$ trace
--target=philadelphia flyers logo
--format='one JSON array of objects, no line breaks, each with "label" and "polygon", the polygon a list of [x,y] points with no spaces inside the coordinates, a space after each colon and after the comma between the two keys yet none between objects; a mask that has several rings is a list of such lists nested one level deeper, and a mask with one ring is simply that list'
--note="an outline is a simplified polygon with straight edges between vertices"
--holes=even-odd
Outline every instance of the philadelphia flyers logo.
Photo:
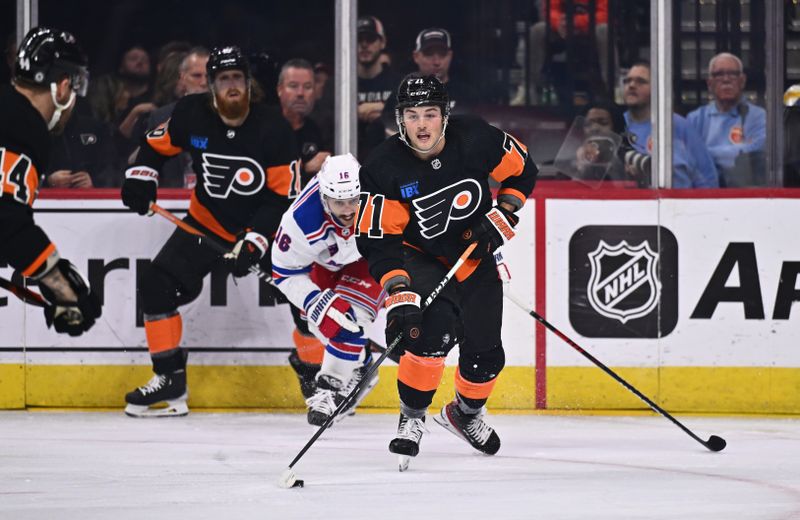
[{"label": "philadelphia flyers logo", "polygon": [[249,157],[220,155],[207,153],[203,153],[202,174],[204,187],[209,196],[216,198],[227,198],[231,192],[246,196],[258,193],[264,186],[266,179],[264,171],[258,163]]},{"label": "philadelphia flyers logo", "polygon": [[422,237],[431,239],[446,232],[451,221],[462,220],[471,216],[478,208],[482,199],[482,187],[475,179],[465,179],[453,185],[448,186],[424,197],[412,201]]}]

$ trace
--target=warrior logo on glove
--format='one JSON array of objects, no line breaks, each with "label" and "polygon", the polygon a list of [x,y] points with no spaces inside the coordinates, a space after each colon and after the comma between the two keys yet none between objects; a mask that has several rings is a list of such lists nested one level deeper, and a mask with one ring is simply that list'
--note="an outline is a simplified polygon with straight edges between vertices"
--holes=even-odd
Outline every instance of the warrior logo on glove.
[{"label": "warrior logo on glove", "polygon": [[260,165],[255,161],[247,157],[234,157],[223,155],[204,153],[202,166],[204,186],[205,190],[211,197],[224,199],[232,192],[242,195],[251,195],[259,192],[264,185],[266,176]]},{"label": "warrior logo on glove", "polygon": [[480,205],[482,190],[480,184],[472,179],[466,179],[446,187],[426,196],[413,201],[422,236],[431,239],[446,232],[451,221],[466,219],[472,215]]}]

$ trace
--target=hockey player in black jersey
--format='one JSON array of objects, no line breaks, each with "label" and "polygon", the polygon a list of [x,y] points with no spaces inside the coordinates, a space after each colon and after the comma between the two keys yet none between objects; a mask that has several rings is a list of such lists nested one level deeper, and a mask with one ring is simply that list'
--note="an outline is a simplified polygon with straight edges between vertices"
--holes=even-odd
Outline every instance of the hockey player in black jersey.
[{"label": "hockey player in black jersey", "polygon": [[[502,289],[493,258],[493,251],[514,236],[519,211],[534,187],[538,169],[528,156],[527,148],[510,135],[478,119],[450,119],[447,89],[433,76],[407,76],[398,88],[396,115],[400,132],[375,149],[361,169],[362,202],[360,207],[357,244],[361,253],[368,260],[371,274],[387,290],[387,343],[402,333],[404,353],[398,371],[398,387],[401,405],[397,436],[388,447],[400,457],[400,471],[407,469],[409,458],[418,455],[427,410],[441,379],[447,353],[458,343],[459,361],[455,379],[456,398],[442,409],[435,421],[483,453],[494,454],[500,449],[500,438],[483,419],[484,406],[506,361],[501,340]],[[423,313],[419,307],[465,248],[475,241],[478,246],[456,276]],[[490,177],[501,184],[495,205],[488,181]]]},{"label": "hockey player in black jersey", "polygon": [[[260,264],[264,271],[271,272],[268,250],[283,213],[300,190],[299,168],[294,153],[296,148],[291,128],[278,112],[250,102],[250,69],[247,60],[237,47],[223,47],[212,50],[207,66],[210,93],[185,96],[177,103],[170,120],[146,134],[136,161],[127,171],[121,198],[126,206],[143,215],[150,213],[150,204],[156,201],[159,170],[167,158],[183,151],[190,152],[198,181],[192,195],[186,221],[229,246],[233,254],[223,256],[178,228],[167,241],[142,277],[138,287],[142,298],[146,337],[155,375],[148,383],[126,395],[126,414],[135,416],[187,415],[186,353],[180,346],[182,322],[178,307],[194,300],[200,293],[204,277],[220,262],[226,263],[234,276],[246,276],[253,265]],[[151,406],[165,401],[168,407],[158,409]]]},{"label": "hockey player in black jersey", "polygon": [[88,81],[87,59],[71,33],[41,27],[32,29],[21,43],[16,57],[12,84],[0,87],[0,249],[0,262],[8,264],[27,278],[37,281],[43,295],[52,304],[45,308],[46,323],[60,333],[78,336],[90,329],[102,312],[99,301],[75,266],[59,256],[59,252],[43,230],[35,224],[31,207],[37,195],[40,178],[48,163],[50,148],[50,133],[60,133],[72,113],[77,95],[85,95]]}]

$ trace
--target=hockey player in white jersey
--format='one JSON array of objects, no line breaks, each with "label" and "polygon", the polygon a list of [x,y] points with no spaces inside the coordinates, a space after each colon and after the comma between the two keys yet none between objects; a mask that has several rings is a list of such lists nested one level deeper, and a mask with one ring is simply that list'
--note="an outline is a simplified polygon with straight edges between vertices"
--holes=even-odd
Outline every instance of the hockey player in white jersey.
[{"label": "hockey player in white jersey", "polygon": [[[311,331],[326,346],[321,368],[316,377],[316,391],[306,402],[308,409],[308,423],[321,426],[350,392],[362,379],[371,360],[364,329],[373,322],[385,298],[382,288],[369,274],[367,264],[357,251],[354,235],[360,192],[358,161],[349,154],[328,157],[317,176],[311,180],[282,218],[272,251],[273,278],[276,285],[296,307],[304,311]],[[339,414],[339,418],[351,414],[377,382],[377,370],[372,379],[346,409]]]}]

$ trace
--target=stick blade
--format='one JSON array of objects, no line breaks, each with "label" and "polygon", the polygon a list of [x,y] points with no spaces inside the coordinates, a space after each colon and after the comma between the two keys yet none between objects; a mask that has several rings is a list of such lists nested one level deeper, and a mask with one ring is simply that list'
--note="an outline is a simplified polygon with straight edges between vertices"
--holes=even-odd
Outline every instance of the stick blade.
[{"label": "stick blade", "polygon": [[291,468],[286,468],[281,474],[278,480],[278,486],[285,489],[289,489],[295,487],[304,487],[304,481],[296,478],[298,477]]},{"label": "stick blade", "polygon": [[712,451],[717,452],[722,451],[726,447],[727,443],[724,439],[720,437],[715,435],[711,435],[707,442],[705,444],[708,449]]}]

